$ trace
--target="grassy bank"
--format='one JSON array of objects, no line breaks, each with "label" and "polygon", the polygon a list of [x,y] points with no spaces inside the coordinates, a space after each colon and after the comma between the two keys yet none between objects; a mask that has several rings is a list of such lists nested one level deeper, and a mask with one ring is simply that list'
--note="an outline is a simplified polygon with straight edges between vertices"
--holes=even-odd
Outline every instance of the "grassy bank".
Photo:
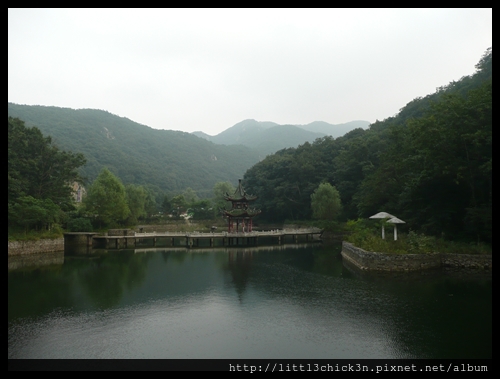
[{"label": "grassy bank", "polygon": [[371,220],[359,220],[355,221],[350,221],[345,225],[344,236],[344,240],[364,250],[392,254],[424,254],[434,252],[460,254],[492,254],[492,246],[484,243],[469,243],[453,241],[449,241],[444,239],[416,233],[410,230],[409,232],[399,232],[395,241],[393,237],[393,227],[385,225],[385,239],[381,239],[381,231],[382,223]]},{"label": "grassy bank", "polygon": [[17,241],[34,241],[44,239],[55,239],[62,238],[64,231],[59,228],[53,228],[52,230],[36,231],[16,231],[8,230],[8,242]]}]

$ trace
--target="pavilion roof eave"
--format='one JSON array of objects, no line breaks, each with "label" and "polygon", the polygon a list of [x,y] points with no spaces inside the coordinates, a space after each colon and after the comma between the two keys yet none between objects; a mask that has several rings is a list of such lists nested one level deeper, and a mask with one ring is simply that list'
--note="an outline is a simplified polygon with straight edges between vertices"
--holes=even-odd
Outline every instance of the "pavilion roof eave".
[{"label": "pavilion roof eave", "polygon": [[239,179],[238,186],[235,191],[231,196],[227,193],[224,197],[226,201],[230,201],[234,202],[239,201],[252,201],[258,198],[256,197],[258,196],[247,194],[242,185],[241,181],[243,180]]},{"label": "pavilion roof eave", "polygon": [[245,194],[244,196],[238,198],[233,196],[226,196],[223,198],[227,201],[238,202],[238,201],[242,202],[247,201],[253,201],[257,199],[257,196],[253,196]]},{"label": "pavilion roof eave", "polygon": [[261,211],[252,209],[253,210],[242,210],[238,209],[236,210],[224,210],[223,213],[225,216],[232,217],[253,217],[261,213]]}]

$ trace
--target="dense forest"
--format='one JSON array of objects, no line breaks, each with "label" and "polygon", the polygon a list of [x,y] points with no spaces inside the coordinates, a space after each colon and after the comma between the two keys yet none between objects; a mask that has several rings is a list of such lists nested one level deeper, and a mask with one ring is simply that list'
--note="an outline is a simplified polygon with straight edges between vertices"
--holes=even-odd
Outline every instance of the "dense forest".
[{"label": "dense forest", "polygon": [[171,196],[180,193],[190,186],[200,198],[211,198],[213,185],[218,182],[230,181],[235,184],[245,171],[259,160],[259,154],[253,149],[240,145],[228,146],[215,144],[188,133],[170,130],[157,130],[102,110],[88,109],[73,109],[56,107],[20,105],[8,103],[8,116],[23,120],[27,127],[36,127],[46,136],[51,136],[53,144],[63,150],[83,154],[88,162],[78,170],[86,180],[83,186],[87,186],[95,180],[102,169],[106,167],[124,183],[147,186],[157,193],[165,193]]},{"label": "dense forest", "polygon": [[492,51],[490,47],[477,64],[475,73],[437,89],[435,93],[410,101],[396,116],[372,123],[368,130],[356,129],[339,138],[324,137],[298,147],[283,149],[256,164],[245,173],[244,181],[247,191],[259,197],[256,206],[262,209],[262,217],[270,221],[310,219],[312,215],[311,196],[320,183],[329,183],[337,189],[341,198],[343,220],[365,218],[381,211],[389,212],[406,221],[407,228],[431,235],[452,239],[491,242],[492,204]]}]

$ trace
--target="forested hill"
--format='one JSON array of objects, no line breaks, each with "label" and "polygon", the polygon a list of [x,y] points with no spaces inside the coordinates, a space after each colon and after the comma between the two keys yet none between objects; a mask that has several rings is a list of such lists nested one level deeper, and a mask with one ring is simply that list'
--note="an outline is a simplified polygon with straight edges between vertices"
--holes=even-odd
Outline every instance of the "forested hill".
[{"label": "forested hill", "polygon": [[491,242],[492,236],[492,50],[488,49],[476,66],[476,72],[440,88],[435,93],[415,99],[402,108],[396,116],[371,124],[368,130],[356,129],[339,138],[325,137],[299,147],[286,149],[269,156],[249,169],[244,176],[246,191],[258,196],[255,206],[262,210],[261,216],[273,221],[287,219],[307,219],[311,217],[311,195],[323,181],[335,186],[340,194],[344,220],[364,219],[383,210],[407,222],[405,228],[431,235],[444,236],[448,239]]},{"label": "forested hill", "polygon": [[246,170],[258,161],[259,157],[256,151],[244,146],[230,146],[218,145],[184,132],[165,130],[157,130],[102,110],[84,109],[77,110],[50,106],[33,106],[8,103],[8,116],[23,120],[28,127],[37,126],[45,136],[50,136],[54,144],[62,150],[83,153],[87,160],[87,164],[81,170],[82,175],[86,177],[90,183],[95,179],[102,168],[107,167],[126,184],[155,185],[163,192],[173,194],[182,192],[189,187],[196,191],[199,197],[211,197],[213,188],[216,182],[227,181],[236,184],[238,179],[242,177]]}]

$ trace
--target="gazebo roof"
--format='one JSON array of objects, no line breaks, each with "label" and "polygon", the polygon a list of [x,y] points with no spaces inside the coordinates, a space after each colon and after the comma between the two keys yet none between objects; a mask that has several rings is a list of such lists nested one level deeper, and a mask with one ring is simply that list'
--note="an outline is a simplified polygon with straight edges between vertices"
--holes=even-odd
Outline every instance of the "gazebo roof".
[{"label": "gazebo roof", "polygon": [[380,212],[368,218],[373,219],[378,219],[391,218],[391,219],[396,217],[386,212]]},{"label": "gazebo roof", "polygon": [[241,179],[239,179],[239,183],[233,195],[229,195],[226,191],[225,197],[224,195],[225,200],[230,201],[252,201],[257,199],[257,196],[247,194],[243,187],[241,183]]},{"label": "gazebo roof", "polygon": [[404,221],[397,218],[398,217],[394,217],[389,220],[386,222],[391,223],[398,224],[405,223]]}]

